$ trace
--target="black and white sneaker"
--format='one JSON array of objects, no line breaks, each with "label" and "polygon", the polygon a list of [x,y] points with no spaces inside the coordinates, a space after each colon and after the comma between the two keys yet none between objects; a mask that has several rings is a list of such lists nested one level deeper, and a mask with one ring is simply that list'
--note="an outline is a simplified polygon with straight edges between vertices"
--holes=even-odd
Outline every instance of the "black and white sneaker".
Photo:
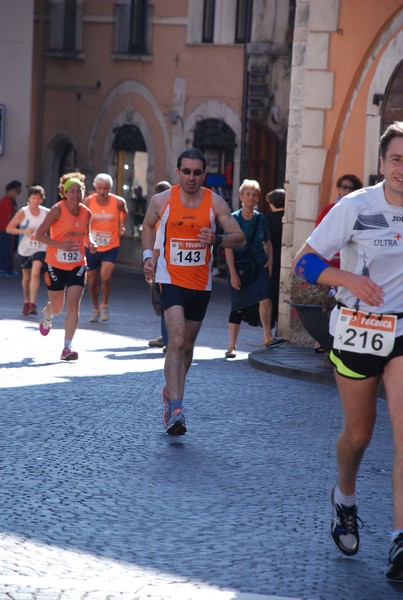
[{"label": "black and white sneaker", "polygon": [[363,527],[363,523],[357,514],[357,505],[349,507],[336,503],[334,499],[335,485],[331,492],[330,499],[333,511],[331,525],[331,536],[334,544],[343,554],[351,556],[357,553],[359,548],[359,533],[358,529]]},{"label": "black and white sneaker", "polygon": [[390,549],[389,554],[389,562],[386,574],[387,578],[393,581],[403,583],[403,533],[400,533],[394,540]]}]

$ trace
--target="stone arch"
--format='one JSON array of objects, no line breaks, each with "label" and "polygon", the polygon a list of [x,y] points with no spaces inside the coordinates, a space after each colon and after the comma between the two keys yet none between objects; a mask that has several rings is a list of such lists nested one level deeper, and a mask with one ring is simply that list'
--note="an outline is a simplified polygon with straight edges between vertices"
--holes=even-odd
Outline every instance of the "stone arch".
[{"label": "stone arch", "polygon": [[[208,100],[201,103],[185,118],[183,126],[186,146],[190,146],[193,142],[195,129],[201,120],[216,119],[223,121],[235,134],[234,162],[233,169],[233,189],[238,189],[240,184],[240,166],[241,156],[240,152],[241,146],[242,122],[238,114],[229,106],[222,102],[214,100]],[[237,208],[239,203],[238,196],[233,197],[233,209]]]},{"label": "stone arch", "polygon": [[[403,12],[400,11],[384,30],[374,45],[357,82],[345,114],[337,146],[337,155],[339,152],[347,124],[350,117],[353,105],[370,68],[381,53],[375,72],[370,84],[367,100],[365,150],[363,179],[364,185],[368,184],[370,173],[377,173],[378,153],[378,143],[380,135],[381,117],[379,105],[374,104],[374,94],[384,93],[390,78],[396,67],[399,63],[403,54]],[[338,165],[336,160],[333,169]]]},{"label": "stone arch", "polygon": [[[138,95],[145,99],[148,105],[153,112],[162,132],[166,156],[170,155],[171,150],[166,122],[160,107],[156,100],[147,87],[140,83],[132,80],[126,80],[113,87],[103,101],[100,107],[89,138],[87,153],[89,166],[94,168],[94,159],[95,149],[100,129],[105,119],[108,112],[113,106],[117,99],[126,94],[134,95]],[[130,114],[130,121],[136,124],[144,138],[150,156],[149,171],[149,180],[151,186],[154,179],[154,154],[153,149],[154,145],[152,139],[149,126],[143,116],[137,111],[131,105],[114,118],[114,123],[119,127],[128,123],[128,114]],[[103,155],[103,160],[105,168],[109,166],[110,158],[110,153],[113,143],[114,133],[111,127],[104,140]]]},{"label": "stone arch", "polygon": [[79,163],[77,151],[77,147],[71,137],[67,132],[61,131],[54,135],[48,143],[44,156],[44,175],[43,184],[47,194],[47,199],[46,204],[49,206],[58,201],[58,184],[60,176],[62,175],[61,170],[63,166],[63,159],[70,150],[74,155],[74,160],[68,168],[73,170],[78,168]]}]

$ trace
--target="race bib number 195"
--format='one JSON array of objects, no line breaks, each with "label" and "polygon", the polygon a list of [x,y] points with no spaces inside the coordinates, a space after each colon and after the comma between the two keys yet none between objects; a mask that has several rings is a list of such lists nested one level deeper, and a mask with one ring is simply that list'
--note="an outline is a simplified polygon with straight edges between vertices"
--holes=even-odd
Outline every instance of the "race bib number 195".
[{"label": "race bib number 195", "polygon": [[374,314],[370,314],[343,307],[339,309],[339,315],[336,326],[334,338],[334,347],[340,350],[348,351],[363,354],[369,354],[381,356],[388,356],[391,352],[393,348],[395,339],[397,318],[396,315],[392,315],[384,314],[379,316]]},{"label": "race bib number 195", "polygon": [[206,245],[198,240],[186,240],[176,239],[172,238],[170,245],[170,264],[180,266],[197,266],[205,264],[206,258]]}]

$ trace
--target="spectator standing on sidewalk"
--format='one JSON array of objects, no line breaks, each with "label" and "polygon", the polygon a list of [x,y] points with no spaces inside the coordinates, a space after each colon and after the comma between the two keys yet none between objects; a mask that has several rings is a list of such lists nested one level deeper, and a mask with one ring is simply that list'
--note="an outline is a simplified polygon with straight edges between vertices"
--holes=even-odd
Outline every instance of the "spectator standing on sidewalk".
[{"label": "spectator standing on sidewalk", "polygon": [[345,196],[363,187],[362,182],[355,174],[344,174],[337,179],[336,185],[338,194],[336,198],[328,204],[323,207],[319,213],[316,219],[315,223],[315,227],[320,223],[327,214],[335,205],[340,200]]},{"label": "spectator standing on sidewalk", "polygon": [[[155,281],[160,284],[162,306],[168,333],[169,343],[164,366],[166,385],[163,389],[164,411],[164,422],[169,435],[180,435],[186,432],[183,404],[186,375],[191,364],[195,342],[207,309],[211,293],[211,282],[212,246],[234,247],[244,245],[245,238],[224,199],[203,186],[206,173],[206,158],[198,149],[190,148],[181,153],[177,160],[177,173],[180,184],[152,197],[143,224],[142,241],[143,247],[144,272],[147,283]],[[157,245],[160,251],[156,264],[154,251],[157,223],[159,223]],[[225,236],[216,235],[217,222],[224,228]]]},{"label": "spectator standing on sidewalk", "polygon": [[242,254],[242,250],[226,248],[225,252],[228,270],[231,299],[231,310],[228,323],[228,347],[225,353],[225,358],[236,358],[236,344],[242,320],[248,320],[248,313],[253,306],[258,305],[260,322],[263,328],[264,344],[267,348],[274,347],[285,340],[272,335],[271,328],[271,317],[272,311],[270,278],[273,261],[272,247],[266,221],[265,216],[254,208],[258,203],[260,195],[260,184],[254,180],[245,179],[239,189],[239,196],[242,208],[231,214],[238,223],[245,236],[247,244],[245,250],[248,251],[256,274],[253,281],[242,281],[237,266],[237,258]]},{"label": "spectator standing on sidewalk", "polygon": [[[333,207],[345,196],[352,192],[362,188],[362,181],[354,174],[346,174],[338,177],[336,184],[338,194],[337,198],[322,208],[317,217],[315,223],[316,228],[319,224]],[[337,268],[340,268],[340,255],[338,252],[330,259],[329,264]],[[314,345],[314,351],[317,353],[324,353],[324,350],[319,342],[316,341]]]},{"label": "spectator standing on sidewalk", "polygon": [[72,342],[79,320],[80,305],[86,281],[86,267],[85,244],[89,244],[90,251],[96,253],[97,246],[92,237],[90,226],[91,212],[83,203],[85,188],[85,176],[79,172],[72,172],[62,176],[59,181],[59,193],[61,200],[52,207],[42,224],[38,228],[36,236],[38,241],[47,244],[45,282],[48,289],[48,302],[44,308],[39,326],[40,332],[43,336],[47,336],[51,328],[54,316],[61,313],[66,301],[65,333],[64,346],[61,356],[61,360],[70,361],[78,359],[78,353],[72,349]]},{"label": "spectator standing on sidewalk", "polygon": [[86,253],[88,273],[88,290],[93,306],[89,322],[105,321],[109,320],[109,311],[108,306],[113,272],[115,268],[120,248],[120,238],[125,232],[125,224],[128,214],[125,198],[112,194],[113,180],[109,174],[99,173],[94,179],[95,192],[85,198],[84,203],[91,211],[92,215],[91,224],[91,230],[94,241],[98,246],[98,250],[94,253],[87,248]]},{"label": "spectator standing on sidewalk", "polygon": [[21,192],[22,183],[16,180],[14,180],[7,184],[5,189],[6,193],[0,200],[0,276],[9,277],[14,277],[18,275],[18,273],[14,273],[13,267],[14,259],[14,248],[15,240],[14,235],[7,233],[6,228],[12,218],[16,212],[17,208],[16,198]]},{"label": "spectator standing on sidewalk", "polygon": [[[156,348],[162,348],[166,352],[168,344],[168,338],[163,311],[161,306],[159,285],[155,283],[151,283],[151,301],[157,316],[160,316],[161,333],[160,337],[149,341],[148,346]],[[155,185],[154,194],[158,194],[171,188],[171,184],[167,181],[160,181]],[[157,262],[159,253],[159,249],[155,246],[155,262]]]},{"label": "spectator standing on sidewalk", "polygon": [[[403,582],[403,285],[401,277],[403,252],[403,122],[393,122],[380,138],[380,172],[385,179],[376,185],[353,192],[338,202],[313,232],[296,257],[293,265],[296,273],[312,284],[318,283],[337,287],[337,305],[332,311],[330,325],[333,344],[329,357],[335,368],[336,379],[344,415],[343,427],[337,443],[338,481],[331,491],[332,510],[331,535],[335,546],[344,554],[350,556],[356,554],[359,549],[359,527],[361,523],[357,514],[357,495],[356,484],[359,467],[372,436],[376,420],[378,384],[383,380],[393,433],[394,461],[392,472],[392,484],[394,508],[394,526],[386,575],[390,580]],[[341,262],[340,269],[330,266],[327,261],[339,250]]]},{"label": "spectator standing on sidewalk", "polygon": [[37,315],[36,300],[40,285],[40,276],[45,257],[47,246],[36,239],[36,232],[39,226],[47,216],[49,209],[40,205],[45,199],[45,189],[37,184],[28,188],[27,206],[21,208],[14,216],[9,223],[6,230],[8,234],[16,235],[20,235],[18,247],[18,251],[22,273],[22,285],[24,300],[22,311],[22,315]]},{"label": "spectator standing on sidewalk", "polygon": [[272,331],[276,332],[278,320],[278,312],[280,285],[281,255],[282,239],[282,231],[283,225],[282,220],[284,215],[285,199],[285,190],[280,188],[270,191],[266,196],[266,201],[269,206],[269,211],[266,215],[266,219],[269,231],[273,254],[273,265],[271,275],[271,291],[272,308],[271,325]]}]

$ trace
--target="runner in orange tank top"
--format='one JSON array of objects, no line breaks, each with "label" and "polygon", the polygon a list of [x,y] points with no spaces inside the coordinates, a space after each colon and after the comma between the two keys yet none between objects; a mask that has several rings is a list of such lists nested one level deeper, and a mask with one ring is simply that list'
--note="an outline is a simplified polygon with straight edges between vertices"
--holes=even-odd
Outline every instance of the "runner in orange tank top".
[{"label": "runner in orange tank top", "polygon": [[[109,320],[109,311],[108,306],[112,277],[118,257],[120,244],[120,238],[125,232],[125,224],[128,212],[125,199],[112,193],[113,181],[111,175],[104,173],[99,173],[94,179],[95,192],[84,199],[84,203],[92,212],[91,229],[92,235],[98,246],[97,252],[93,255],[88,249],[86,253],[88,272],[88,290],[93,305],[93,309],[90,318],[90,322],[105,321]],[[101,302],[98,301],[101,291]]]},{"label": "runner in orange tank top", "polygon": [[45,282],[48,289],[48,303],[44,308],[39,327],[41,334],[46,336],[51,329],[53,317],[61,312],[66,300],[65,337],[61,360],[69,361],[78,359],[78,353],[72,350],[71,344],[79,321],[79,310],[86,279],[86,268],[85,245],[88,245],[91,252],[96,252],[97,246],[92,237],[90,230],[91,211],[82,203],[85,187],[84,182],[85,176],[77,171],[62,176],[59,181],[59,193],[62,200],[53,206],[36,232],[36,239],[47,245]]},{"label": "runner in orange tank top", "polygon": [[[178,156],[176,171],[180,185],[152,197],[143,224],[142,242],[143,246],[144,274],[148,283],[159,282],[161,293],[161,301],[168,333],[169,342],[164,367],[166,382],[162,392],[164,407],[163,418],[168,435],[181,435],[187,431],[183,409],[183,400],[186,375],[191,364],[195,342],[208,306],[211,292],[211,276],[212,248],[214,244],[229,248],[239,247],[245,245],[245,237],[224,199],[202,186],[206,173],[206,158],[198,149],[187,149]],[[161,250],[156,263],[153,251],[156,239],[156,226],[159,221],[157,246]],[[217,235],[216,230],[218,222],[226,235]]]}]

